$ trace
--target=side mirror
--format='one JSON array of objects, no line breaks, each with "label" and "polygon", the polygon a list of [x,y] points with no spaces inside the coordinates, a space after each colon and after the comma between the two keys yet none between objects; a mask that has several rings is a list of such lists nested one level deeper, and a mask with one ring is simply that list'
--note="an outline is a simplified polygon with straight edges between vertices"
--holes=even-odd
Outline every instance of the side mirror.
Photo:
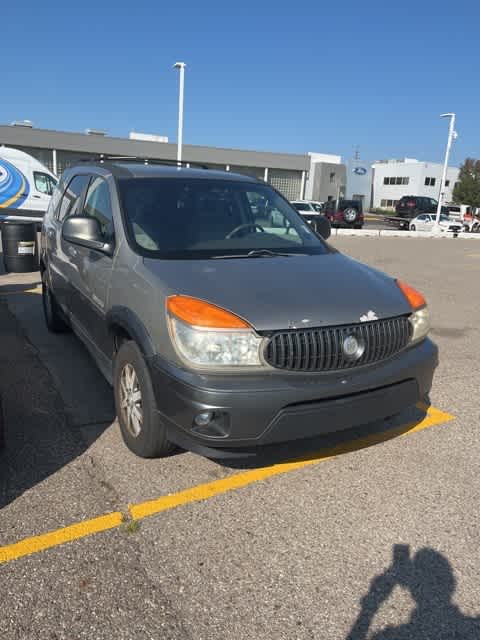
[{"label": "side mirror", "polygon": [[315,222],[315,230],[322,238],[326,240],[330,237],[331,233],[331,225],[329,220],[323,215],[319,215]]},{"label": "side mirror", "polygon": [[96,218],[88,217],[73,216],[64,222],[62,230],[62,237],[67,241],[71,243],[107,253],[111,253],[111,246],[104,241],[99,221]]}]

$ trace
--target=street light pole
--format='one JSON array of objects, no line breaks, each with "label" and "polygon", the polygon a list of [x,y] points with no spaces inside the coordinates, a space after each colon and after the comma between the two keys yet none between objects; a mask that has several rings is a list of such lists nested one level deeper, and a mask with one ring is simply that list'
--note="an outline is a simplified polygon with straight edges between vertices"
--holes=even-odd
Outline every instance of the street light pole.
[{"label": "street light pole", "polygon": [[435,231],[439,232],[440,228],[439,224],[444,194],[450,151],[453,140],[458,136],[455,130],[456,113],[447,113],[440,116],[441,117],[449,117],[450,119],[449,129],[442,177],[440,185],[435,225]]},{"label": "street light pole", "polygon": [[179,95],[178,118],[177,152],[177,161],[180,167],[182,159],[183,128],[183,121],[184,99],[184,73],[186,65],[184,62],[176,62],[173,66],[173,68],[179,69]]}]

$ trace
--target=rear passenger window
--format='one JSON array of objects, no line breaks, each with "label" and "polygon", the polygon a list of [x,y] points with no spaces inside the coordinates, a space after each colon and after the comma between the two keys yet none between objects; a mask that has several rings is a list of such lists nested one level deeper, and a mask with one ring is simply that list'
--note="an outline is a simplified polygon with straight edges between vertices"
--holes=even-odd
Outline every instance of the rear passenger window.
[{"label": "rear passenger window", "polygon": [[112,242],[114,235],[113,217],[109,189],[107,182],[102,177],[95,177],[90,184],[85,201],[84,211],[84,215],[95,218],[99,221],[103,237],[106,242]]},{"label": "rear passenger window", "polygon": [[61,221],[68,217],[79,213],[79,207],[82,193],[89,181],[90,176],[86,175],[78,175],[71,180],[63,196],[58,217]]}]

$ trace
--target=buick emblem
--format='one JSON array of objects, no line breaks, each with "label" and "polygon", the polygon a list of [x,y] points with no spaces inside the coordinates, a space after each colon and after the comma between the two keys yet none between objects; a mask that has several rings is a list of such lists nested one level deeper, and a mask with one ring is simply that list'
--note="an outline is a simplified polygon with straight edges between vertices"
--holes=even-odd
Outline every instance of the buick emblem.
[{"label": "buick emblem", "polygon": [[351,335],[345,337],[343,341],[342,347],[344,355],[349,359],[356,359],[360,358],[364,351],[364,347],[355,336]]}]

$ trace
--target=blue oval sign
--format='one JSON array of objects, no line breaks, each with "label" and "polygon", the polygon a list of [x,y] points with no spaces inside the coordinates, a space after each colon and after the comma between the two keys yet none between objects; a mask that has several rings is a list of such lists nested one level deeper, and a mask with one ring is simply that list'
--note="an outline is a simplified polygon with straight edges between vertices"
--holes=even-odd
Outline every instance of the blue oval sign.
[{"label": "blue oval sign", "polygon": [[354,173],[361,176],[366,175],[367,171],[367,169],[359,166],[353,169],[353,173]]}]

